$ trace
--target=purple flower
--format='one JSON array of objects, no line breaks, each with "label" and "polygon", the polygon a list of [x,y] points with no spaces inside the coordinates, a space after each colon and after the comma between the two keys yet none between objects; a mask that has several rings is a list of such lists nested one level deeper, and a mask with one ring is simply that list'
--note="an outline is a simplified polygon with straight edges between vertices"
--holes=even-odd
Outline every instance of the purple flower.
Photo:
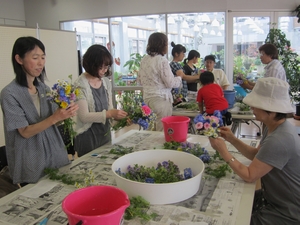
[{"label": "purple flower", "polygon": [[192,172],[191,168],[185,168],[184,171],[184,179],[187,179],[192,178]]},{"label": "purple flower", "polygon": [[205,163],[209,163],[210,159],[210,155],[208,154],[202,154],[202,156],[201,154],[199,158]]}]

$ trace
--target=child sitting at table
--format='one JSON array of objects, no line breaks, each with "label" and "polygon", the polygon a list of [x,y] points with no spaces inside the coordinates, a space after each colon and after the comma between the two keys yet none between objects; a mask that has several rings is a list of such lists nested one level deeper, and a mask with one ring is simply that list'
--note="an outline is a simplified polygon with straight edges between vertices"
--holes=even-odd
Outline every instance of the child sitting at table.
[{"label": "child sitting at table", "polygon": [[212,72],[206,71],[200,74],[200,82],[201,82],[203,86],[202,88],[198,90],[197,96],[197,100],[199,108],[200,113],[203,114],[204,112],[204,104],[205,106],[205,113],[209,115],[213,114],[215,110],[220,110],[221,114],[225,116],[224,124],[229,125],[231,125],[232,122],[231,117],[231,113],[227,111],[228,107],[228,103],[225,97],[222,89],[219,85],[214,83],[214,76]]}]

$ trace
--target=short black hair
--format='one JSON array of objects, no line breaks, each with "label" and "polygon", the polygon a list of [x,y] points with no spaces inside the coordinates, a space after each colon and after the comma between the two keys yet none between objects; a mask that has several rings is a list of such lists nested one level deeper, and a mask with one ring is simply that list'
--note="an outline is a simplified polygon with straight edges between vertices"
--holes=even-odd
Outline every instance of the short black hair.
[{"label": "short black hair", "polygon": [[[100,68],[104,65],[107,66],[111,66],[113,62],[113,58],[107,48],[102,45],[97,44],[93,44],[95,45],[90,46],[87,50],[83,57],[82,64],[86,72],[95,77],[99,77],[98,73]],[[110,74],[110,69],[108,69],[106,73],[106,75]]]},{"label": "short black hair", "polygon": [[267,43],[259,47],[259,52],[263,51],[266,55],[270,56],[273,59],[278,59],[278,50],[276,46],[270,43]]},{"label": "short black hair", "polygon": [[205,71],[201,73],[200,76],[200,81],[202,84],[203,85],[214,83],[214,77],[213,73],[208,71]]},{"label": "short black hair", "polygon": [[205,55],[204,61],[209,60],[211,60],[215,62],[216,57],[214,56],[216,55],[207,55],[206,57]]},{"label": "short black hair", "polygon": [[[33,50],[36,46],[40,48],[43,52],[45,55],[45,47],[43,43],[41,41],[34,37],[28,36],[24,37],[21,37],[16,40],[13,47],[11,57],[14,71],[16,75],[16,82],[22,86],[28,87],[27,79],[26,74],[22,66],[16,60],[14,56],[19,55],[20,58],[24,59],[26,53],[27,53]],[[46,75],[45,67],[44,67],[39,77],[38,77],[41,82],[44,82]],[[35,78],[33,84],[38,87],[38,82],[37,78]]]},{"label": "short black hair", "polygon": [[186,53],[186,49],[183,45],[179,44],[175,44],[172,40],[171,45],[173,47],[172,52],[171,51],[173,58],[175,55],[175,53],[180,54],[181,52]]}]

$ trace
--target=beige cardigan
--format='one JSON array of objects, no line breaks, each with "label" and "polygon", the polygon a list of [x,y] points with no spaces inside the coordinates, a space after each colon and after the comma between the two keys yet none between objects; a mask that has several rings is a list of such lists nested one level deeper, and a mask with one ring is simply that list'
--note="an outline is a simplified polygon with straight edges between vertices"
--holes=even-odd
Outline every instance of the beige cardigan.
[{"label": "beige cardigan", "polygon": [[[77,115],[75,118],[74,130],[77,134],[77,135],[82,133],[89,129],[94,122],[99,123],[106,123],[106,110],[99,112],[95,112],[95,103],[91,88],[86,77],[83,72],[77,79],[74,83],[75,85],[80,87],[81,91],[81,95],[77,100],[79,107]],[[102,79],[102,83],[106,91],[107,91],[108,109],[109,110],[113,108],[112,99],[112,87],[111,82],[108,78],[104,77]]]}]

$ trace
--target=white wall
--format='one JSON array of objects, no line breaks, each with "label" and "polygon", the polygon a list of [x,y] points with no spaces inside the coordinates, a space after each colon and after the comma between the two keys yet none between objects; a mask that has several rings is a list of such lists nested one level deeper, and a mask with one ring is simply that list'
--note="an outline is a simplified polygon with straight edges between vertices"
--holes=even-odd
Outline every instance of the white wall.
[{"label": "white wall", "polygon": [[292,11],[300,4],[300,0],[263,0],[206,0],[171,0],[24,0],[26,20],[28,26],[35,26],[37,22],[41,28],[54,29],[59,29],[59,22],[62,21],[86,19],[116,16],[138,15],[164,13],[193,12],[200,12],[205,11],[210,12],[225,11],[229,10],[236,11]]},{"label": "white wall", "polygon": [[8,25],[21,26],[25,26],[26,24],[25,17],[24,4],[23,0],[0,0],[0,25]]}]

